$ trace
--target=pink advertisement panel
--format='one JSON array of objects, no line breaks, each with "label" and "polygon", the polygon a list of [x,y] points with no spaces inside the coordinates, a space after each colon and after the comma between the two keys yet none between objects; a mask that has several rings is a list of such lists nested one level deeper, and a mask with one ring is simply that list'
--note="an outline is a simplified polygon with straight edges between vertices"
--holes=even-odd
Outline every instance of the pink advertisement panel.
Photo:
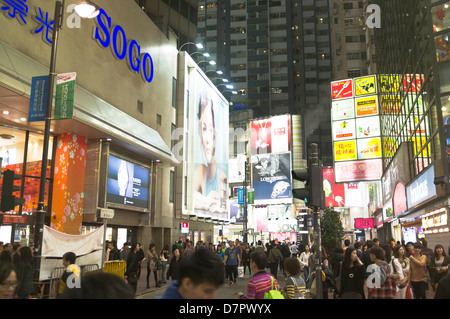
[{"label": "pink advertisement panel", "polygon": [[345,162],[335,162],[335,183],[350,182],[364,181],[379,180],[381,177],[383,172],[382,167],[382,159],[374,159],[370,160],[353,161]]}]

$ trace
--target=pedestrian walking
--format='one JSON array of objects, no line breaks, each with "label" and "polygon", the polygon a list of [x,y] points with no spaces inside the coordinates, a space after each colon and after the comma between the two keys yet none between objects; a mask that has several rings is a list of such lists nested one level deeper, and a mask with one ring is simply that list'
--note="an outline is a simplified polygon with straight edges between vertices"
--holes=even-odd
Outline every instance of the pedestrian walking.
[{"label": "pedestrian walking", "polygon": [[231,239],[229,242],[229,247],[225,250],[224,259],[224,264],[226,268],[226,272],[228,276],[230,286],[231,285],[232,285],[237,282],[236,281],[238,276],[238,272],[237,268],[241,263],[239,248],[235,246],[234,242]]},{"label": "pedestrian walking", "polygon": [[136,276],[138,275],[139,263],[137,252],[140,248],[138,243],[134,243],[129,250],[126,263],[127,263],[126,271],[125,275],[128,283],[132,288],[134,292],[135,294],[137,290],[138,277]]},{"label": "pedestrian walking", "polygon": [[247,294],[240,292],[237,293],[236,296],[241,299],[264,299],[264,294],[272,289],[272,281],[276,290],[280,290],[279,284],[276,279],[265,271],[268,261],[266,254],[264,252],[256,251],[251,254],[250,259],[250,266],[254,274],[248,282],[247,287]]},{"label": "pedestrian walking", "polygon": [[282,290],[282,293],[285,299],[305,299],[306,287],[305,282],[301,276],[301,265],[299,260],[295,257],[289,257],[284,260],[284,269],[287,277],[286,279],[286,283]]},{"label": "pedestrian walking", "polygon": [[310,271],[309,264],[309,259],[311,255],[309,245],[304,245],[303,247],[304,251],[300,254],[300,261],[302,269],[305,282],[307,282],[309,278]]},{"label": "pedestrian walking", "polygon": [[340,299],[365,299],[364,287],[365,275],[365,270],[364,265],[358,256],[357,251],[358,250],[351,246],[346,249],[344,259],[341,264],[340,277],[341,281],[341,285],[339,295]]},{"label": "pedestrian walking", "polygon": [[181,254],[178,248],[176,248],[173,252],[173,254],[170,260],[169,266],[167,271],[166,274],[166,279],[168,280],[172,279],[173,280],[178,280],[178,267],[182,257],[181,258]]},{"label": "pedestrian walking", "polygon": [[21,261],[19,267],[17,279],[17,285],[15,290],[15,294],[16,298],[21,299],[30,299],[33,291],[33,280],[32,257],[32,253],[30,247],[26,246],[22,246],[20,250]]},{"label": "pedestrian walking", "polygon": [[399,276],[397,283],[397,290],[396,294],[395,299],[411,299],[410,288],[410,282],[409,278],[410,274],[410,263],[409,259],[406,255],[406,251],[405,247],[401,246],[395,246],[394,249],[393,269]]},{"label": "pedestrian walking", "polygon": [[275,279],[277,278],[278,267],[281,262],[283,262],[283,256],[274,241],[272,241],[272,247],[269,252],[268,259],[270,270]]},{"label": "pedestrian walking", "polygon": [[158,299],[214,299],[220,286],[224,283],[224,268],[217,254],[212,252],[208,249],[200,249],[187,257],[183,256],[180,262],[178,269],[179,278],[172,281],[162,297]]},{"label": "pedestrian walking", "polygon": [[242,253],[242,264],[244,272],[244,276],[246,272],[246,268],[248,268],[249,275],[250,273],[251,275],[250,258],[251,252],[250,245],[247,243]]},{"label": "pedestrian walking", "polygon": [[447,275],[450,263],[450,257],[446,255],[444,248],[441,244],[436,244],[431,260],[430,265],[430,271],[432,282],[433,291],[435,291],[440,280]]},{"label": "pedestrian walking", "polygon": [[63,255],[63,259],[62,261],[64,268],[65,266],[64,272],[61,276],[59,282],[59,284],[57,296],[63,293],[67,289],[68,283],[67,285],[68,280],[71,280],[71,283],[69,285],[74,283],[80,276],[81,275],[81,271],[80,267],[76,264],[76,257],[75,253],[71,252],[67,252]]},{"label": "pedestrian walking", "polygon": [[427,257],[421,254],[422,246],[416,243],[414,246],[414,255],[409,257],[410,261],[411,274],[410,279],[413,290],[414,291],[415,299],[426,299],[426,292],[428,284],[427,279],[426,272],[427,274],[426,265],[426,261]]},{"label": "pedestrian walking", "polygon": [[[394,299],[396,292],[396,282],[391,276],[391,272],[390,268],[388,264],[385,260],[386,253],[384,249],[379,246],[375,245],[370,251],[370,255],[372,262],[368,269],[371,273],[367,279],[371,281],[367,283],[368,289],[368,299]],[[374,283],[372,280],[372,276],[375,278]]]},{"label": "pedestrian walking", "polygon": [[147,260],[147,288],[150,288],[150,276],[153,272],[156,288],[157,288],[161,287],[158,278],[158,270],[160,269],[161,265],[160,260],[157,254],[156,249],[156,245],[152,242],[149,246],[148,251],[147,249],[145,260]]},{"label": "pedestrian walking", "polygon": [[167,245],[165,245],[163,249],[162,249],[160,253],[161,269],[161,282],[162,284],[166,284],[166,275],[165,277],[168,261],[170,259],[169,246]]}]

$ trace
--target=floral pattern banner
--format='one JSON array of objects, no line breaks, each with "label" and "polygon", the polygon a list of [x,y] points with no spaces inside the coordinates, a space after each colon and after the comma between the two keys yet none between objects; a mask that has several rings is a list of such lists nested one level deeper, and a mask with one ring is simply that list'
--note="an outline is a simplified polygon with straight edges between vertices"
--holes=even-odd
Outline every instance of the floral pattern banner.
[{"label": "floral pattern banner", "polygon": [[82,217],[83,213],[85,172],[87,148],[87,139],[72,133],[68,133],[60,136],[58,136],[55,163],[53,193],[51,224],[51,228],[64,233],[77,235],[81,234]]}]

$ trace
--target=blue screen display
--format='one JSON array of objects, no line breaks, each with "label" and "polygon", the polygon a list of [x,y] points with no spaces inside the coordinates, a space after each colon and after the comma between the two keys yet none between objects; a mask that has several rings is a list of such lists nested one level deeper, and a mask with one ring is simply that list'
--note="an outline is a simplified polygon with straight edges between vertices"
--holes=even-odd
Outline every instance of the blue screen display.
[{"label": "blue screen display", "polygon": [[107,186],[107,202],[122,205],[148,209],[149,189],[149,182],[150,170],[113,156],[109,156]]}]

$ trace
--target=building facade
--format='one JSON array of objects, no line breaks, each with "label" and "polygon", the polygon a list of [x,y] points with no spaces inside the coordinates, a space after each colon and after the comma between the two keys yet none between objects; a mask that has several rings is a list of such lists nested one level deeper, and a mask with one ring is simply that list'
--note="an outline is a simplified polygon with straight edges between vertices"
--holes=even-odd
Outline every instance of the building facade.
[{"label": "building facade", "polygon": [[[56,74],[76,73],[72,116],[59,120],[52,116],[46,193],[46,224],[59,231],[75,235],[84,234],[104,224],[106,220],[98,215],[102,208],[114,209],[114,217],[108,220],[107,240],[116,240],[119,246],[126,242],[139,242],[146,248],[150,242],[155,242],[159,247],[172,242],[174,202],[174,167],[179,163],[171,151],[173,126],[176,122],[176,105],[174,96],[177,73],[177,44],[175,35],[162,33],[134,1],[124,11],[122,1],[97,1],[102,9],[96,19],[82,20],[73,12],[76,1],[66,1],[64,20],[57,47]],[[54,10],[53,3],[46,1],[27,2],[27,10],[19,10],[11,5],[2,6],[0,43],[2,56],[0,60],[1,118],[3,170],[10,169],[21,175],[20,191],[15,195],[25,198],[25,203],[11,212],[3,212],[1,228],[2,241],[33,246],[35,215],[42,161],[44,120],[33,117],[36,112],[45,107],[40,101],[43,96],[36,83],[37,77],[49,75],[51,31],[50,24]]]},{"label": "building facade", "polygon": [[380,92],[379,96],[382,110],[381,125],[384,149],[384,167],[383,184],[384,206],[376,217],[380,222],[380,229],[385,239],[408,234],[408,238],[416,239],[424,237],[429,243],[429,248],[433,248],[436,243],[445,244],[449,239],[448,223],[449,195],[449,98],[450,94],[449,77],[449,25],[448,16],[450,3],[446,1],[430,1],[416,0],[405,6],[397,1],[375,1],[381,12],[381,27],[374,30],[376,46],[377,66]]}]

